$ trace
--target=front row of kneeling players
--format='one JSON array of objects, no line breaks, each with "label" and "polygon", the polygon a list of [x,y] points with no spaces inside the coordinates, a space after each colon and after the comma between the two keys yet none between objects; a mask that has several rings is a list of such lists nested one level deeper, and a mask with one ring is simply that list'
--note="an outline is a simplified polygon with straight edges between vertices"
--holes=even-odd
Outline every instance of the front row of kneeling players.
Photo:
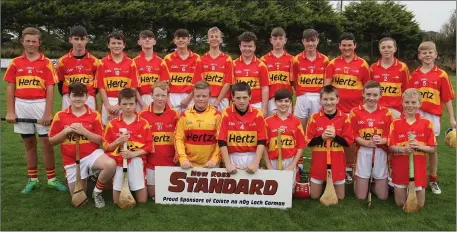
[{"label": "front row of kneeling players", "polygon": [[[153,103],[145,110],[136,115],[136,96],[133,90],[125,89],[120,92],[118,101],[122,112],[121,116],[110,121],[103,132],[100,114],[84,105],[87,97],[87,87],[75,82],[69,87],[70,108],[56,113],[49,134],[52,145],[61,144],[63,161],[70,190],[73,195],[75,179],[75,135],[80,135],[81,178],[86,180],[89,172],[100,171],[93,195],[96,207],[100,208],[105,205],[101,193],[107,182],[113,180],[113,201],[117,205],[122,184],[122,158],[128,158],[129,184],[139,203],[147,202],[147,196],[154,198],[155,188],[155,166],[174,166],[178,161],[182,168],[203,167],[211,168],[218,167],[222,159],[228,172],[235,173],[239,168],[253,174],[259,167],[262,156],[268,169],[278,169],[278,157],[277,140],[278,130],[282,131],[282,168],[296,172],[298,160],[306,146],[312,148],[312,157],[310,173],[310,197],[316,200],[322,194],[322,186],[326,179],[326,141],[330,139],[332,177],[338,199],[344,199],[345,161],[344,148],[356,143],[358,152],[355,173],[354,191],[357,199],[366,199],[370,175],[374,178],[373,192],[381,199],[387,199],[388,193],[387,176],[390,163],[396,203],[401,206],[406,202],[406,187],[409,181],[409,153],[414,153],[416,191],[420,207],[424,206],[426,179],[426,153],[434,152],[436,144],[432,123],[418,115],[422,96],[415,88],[404,91],[402,103],[404,111],[400,118],[393,120],[389,109],[377,105],[382,91],[378,82],[370,81],[363,87],[364,104],[354,108],[348,116],[336,108],[339,100],[337,89],[332,86],[324,86],[320,92],[321,111],[311,116],[304,132],[299,120],[288,112],[292,104],[292,94],[287,90],[278,90],[274,96],[278,111],[274,115],[264,119],[261,111],[249,105],[251,94],[250,87],[244,82],[235,84],[231,91],[233,104],[222,113],[209,105],[210,89],[208,83],[201,81],[195,84],[193,92],[195,105],[180,115],[168,106],[168,85],[160,81],[155,83],[152,93]],[[124,151],[119,148],[127,141],[129,150]],[[408,140],[409,133],[415,133],[415,139]],[[128,134],[121,133],[120,128],[127,128]],[[104,150],[98,149],[101,143]],[[373,172],[371,170],[374,159]]]}]

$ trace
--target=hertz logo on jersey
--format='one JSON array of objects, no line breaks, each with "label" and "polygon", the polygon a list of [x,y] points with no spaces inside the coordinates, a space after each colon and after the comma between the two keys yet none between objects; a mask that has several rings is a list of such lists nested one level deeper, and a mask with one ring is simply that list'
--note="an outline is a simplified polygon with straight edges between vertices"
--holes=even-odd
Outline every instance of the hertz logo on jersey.
[{"label": "hertz logo on jersey", "polygon": [[174,133],[172,132],[153,132],[153,138],[154,146],[165,145],[174,145]]},{"label": "hertz logo on jersey", "polygon": [[190,144],[199,145],[210,145],[215,144],[216,140],[215,135],[216,130],[193,130],[191,131],[186,131],[185,134],[186,142]]},{"label": "hertz logo on jersey", "polygon": [[[344,152],[344,150],[343,146],[342,146],[336,142],[335,141],[331,141],[330,148],[331,146],[331,152]],[[320,145],[316,146],[314,146],[312,151],[314,152],[315,151],[326,152],[327,149],[326,146],[325,142],[322,142]]]},{"label": "hertz logo on jersey", "polygon": [[[65,141],[62,143],[67,145],[72,144],[76,144],[76,135],[74,134],[68,134],[66,137]],[[88,139],[88,138],[84,136],[80,136],[80,144],[86,144],[91,143]]]},{"label": "hertz logo on jersey", "polygon": [[170,83],[174,85],[182,85],[180,86],[187,85],[191,85],[192,83],[193,77],[193,73],[170,73],[171,78],[170,79]]},{"label": "hertz logo on jersey", "polygon": [[335,74],[334,78],[333,79],[333,84],[336,88],[351,89],[355,89],[359,90],[363,88],[361,81],[360,82],[356,76],[355,76],[343,74]]},{"label": "hertz logo on jersey", "polygon": [[151,85],[156,82],[159,78],[160,77],[156,74],[144,74],[140,75],[140,85]]},{"label": "hertz logo on jersey", "polygon": [[289,84],[289,72],[279,71],[271,71],[269,72],[270,84]]},{"label": "hertz logo on jersey", "polygon": [[418,89],[420,92],[422,96],[422,102],[427,102],[438,105],[440,104],[440,91],[437,90],[433,88],[425,87],[423,87]]},{"label": "hertz logo on jersey", "polygon": [[131,85],[131,80],[130,78],[122,77],[106,77],[108,78],[104,78],[104,84],[106,91],[119,91]]},{"label": "hertz logo on jersey", "polygon": [[323,86],[324,76],[323,74],[302,74],[298,76],[298,83],[300,86],[307,87],[321,87]]},{"label": "hertz logo on jersey", "polygon": [[45,88],[45,86],[44,82],[41,78],[34,76],[18,76],[16,79],[16,89],[29,88]]},{"label": "hertz logo on jersey", "polygon": [[[289,135],[282,135],[281,137],[281,141],[282,149],[293,149],[295,146],[294,139],[295,138]],[[268,151],[271,152],[277,149],[277,137],[274,137],[270,138]]]},{"label": "hertz logo on jersey", "polygon": [[[359,132],[359,136],[362,138],[366,140],[369,140],[373,137],[374,133],[374,128],[367,128],[363,129],[360,129]],[[377,132],[379,136],[381,136],[383,132],[383,129],[377,129]]]},{"label": "hertz logo on jersey", "polygon": [[255,131],[230,131],[229,129],[228,134],[227,145],[230,146],[257,146],[257,132]]},{"label": "hertz logo on jersey", "polygon": [[260,83],[258,78],[252,77],[237,77],[236,79],[236,83],[245,82],[251,87],[251,91],[253,89],[260,89]]},{"label": "hertz logo on jersey", "polygon": [[[137,142],[132,141],[128,141],[128,145],[127,146],[128,150],[132,151],[136,151],[141,149],[143,148],[145,144]],[[115,151],[110,154],[113,156],[121,156],[121,154],[119,150],[121,147],[120,145]]]},{"label": "hertz logo on jersey", "polygon": [[390,96],[394,97],[401,96],[401,83],[384,82],[380,82],[382,96]]},{"label": "hertz logo on jersey", "polygon": [[223,86],[224,85],[223,81],[224,77],[224,74],[221,72],[204,72],[203,74],[204,80],[208,82],[211,85]]},{"label": "hertz logo on jersey", "polygon": [[91,86],[93,85],[93,76],[89,75],[83,75],[77,74],[79,75],[70,75],[65,78],[66,85],[69,85],[73,83],[78,83],[76,82],[82,83],[86,85]]}]

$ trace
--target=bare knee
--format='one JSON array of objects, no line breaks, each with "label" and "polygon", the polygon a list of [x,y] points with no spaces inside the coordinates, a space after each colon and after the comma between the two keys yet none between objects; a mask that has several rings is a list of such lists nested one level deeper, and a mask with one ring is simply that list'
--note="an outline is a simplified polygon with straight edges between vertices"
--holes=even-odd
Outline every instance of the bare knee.
[{"label": "bare knee", "polygon": [[115,160],[110,158],[108,159],[107,159],[106,163],[105,161],[104,169],[114,172],[116,170],[117,164]]},{"label": "bare knee", "polygon": [[386,191],[385,193],[377,194],[378,199],[383,200],[387,200],[388,198],[388,192]]},{"label": "bare knee", "polygon": [[395,203],[398,204],[396,205],[402,207],[403,206],[405,202],[401,200],[397,199],[395,199]]},{"label": "bare knee", "polygon": [[356,192],[355,196],[356,194],[356,199],[361,200],[365,200],[367,196],[366,194],[359,194],[361,193],[357,194]]}]

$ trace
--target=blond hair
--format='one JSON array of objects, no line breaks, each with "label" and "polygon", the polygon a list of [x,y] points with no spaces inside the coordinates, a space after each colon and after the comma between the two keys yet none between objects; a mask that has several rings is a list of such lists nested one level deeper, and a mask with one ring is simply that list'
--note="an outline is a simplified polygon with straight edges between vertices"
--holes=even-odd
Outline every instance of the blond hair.
[{"label": "blond hair", "polygon": [[420,103],[421,103],[422,97],[422,96],[419,90],[418,90],[414,88],[408,88],[408,89],[404,91],[402,95],[402,99],[403,99],[407,97],[417,97],[417,98],[419,102]]},{"label": "blond hair", "polygon": [[41,32],[36,28],[32,27],[29,27],[25,28],[22,32],[22,38],[23,40],[26,35],[38,35],[40,40],[41,38]]},{"label": "blond hair", "polygon": [[152,86],[152,92],[153,92],[155,88],[159,88],[167,92],[168,95],[169,91],[169,86],[166,82],[162,81],[156,81]]},{"label": "blond hair", "polygon": [[196,82],[194,86],[193,91],[197,90],[206,89],[210,90],[210,86],[209,83],[203,80],[199,80],[201,81]]},{"label": "blond hair", "polygon": [[423,51],[430,50],[436,51],[436,46],[434,42],[430,41],[425,41],[423,42],[419,45],[418,50],[419,52]]},{"label": "blond hair", "polygon": [[223,33],[221,31],[218,27],[213,27],[208,30],[208,35],[214,33],[219,33],[221,37],[223,37]]}]

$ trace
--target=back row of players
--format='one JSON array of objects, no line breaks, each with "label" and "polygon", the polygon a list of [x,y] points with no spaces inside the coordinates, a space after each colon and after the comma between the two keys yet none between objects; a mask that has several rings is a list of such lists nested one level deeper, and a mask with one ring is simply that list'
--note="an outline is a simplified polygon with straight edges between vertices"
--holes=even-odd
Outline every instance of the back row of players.
[{"label": "back row of players", "polygon": [[[44,158],[48,179],[48,186],[67,191],[66,187],[55,178],[54,156],[52,147],[48,141],[48,126],[52,119],[53,85],[59,83],[63,97],[62,106],[64,110],[54,117],[54,123],[60,122],[59,115],[71,113],[69,87],[72,83],[82,82],[87,88],[87,104],[90,108],[79,116],[96,112],[96,93],[98,89],[103,102],[101,117],[102,124],[107,126],[103,137],[105,153],[120,157],[118,146],[128,138],[114,129],[111,143],[107,137],[114,121],[121,123],[124,117],[117,117],[122,106],[120,92],[124,89],[133,89],[136,110],[152,111],[158,117],[169,111],[155,112],[154,95],[152,86],[155,82],[164,91],[160,95],[175,110],[182,114],[183,122],[177,124],[176,141],[185,140],[185,145],[176,144],[177,159],[183,167],[215,167],[221,160],[216,158],[197,162],[202,145],[211,145],[217,139],[208,137],[207,131],[215,130],[219,123],[214,120],[205,121],[202,112],[211,111],[216,116],[219,112],[204,104],[204,94],[196,95],[192,88],[208,85],[211,104],[233,118],[220,127],[233,127],[230,133],[223,137],[219,134],[218,142],[226,168],[231,172],[243,166],[250,172],[255,172],[264,150],[258,148],[269,144],[268,151],[275,151],[275,145],[266,141],[275,135],[265,135],[264,139],[257,134],[250,134],[250,129],[262,130],[261,122],[244,123],[247,119],[246,112],[251,112],[254,118],[263,117],[263,112],[277,119],[278,101],[292,98],[291,92],[293,87],[297,97],[293,113],[300,121],[299,126],[285,126],[280,123],[297,121],[290,115],[276,122],[287,133],[287,128],[292,128],[290,138],[297,142],[292,147],[298,149],[297,144],[308,141],[305,145],[318,147],[325,150],[322,138],[333,138],[332,151],[341,153],[343,170],[337,170],[336,184],[344,183],[344,166],[353,167],[355,153],[352,138],[362,147],[373,147],[373,140],[379,145],[387,143],[374,133],[374,128],[378,128],[378,134],[385,135],[389,124],[384,119],[392,114],[393,118],[399,118],[402,111],[402,93],[409,87],[417,88],[423,96],[420,114],[432,120],[435,137],[439,134],[443,102],[448,110],[452,126],[456,127],[452,108],[453,90],[446,73],[435,66],[436,48],[432,42],[424,42],[419,47],[419,57],[424,64],[410,75],[407,66],[395,58],[396,44],[392,38],[381,39],[379,46],[382,58],[371,66],[355,54],[356,43],[353,34],[343,33],[340,39],[341,56],[331,60],[316,50],[319,35],[314,29],[308,29],[303,32],[304,51],[294,57],[285,52],[286,34],[282,28],[273,29],[270,40],[274,49],[259,60],[255,55],[256,36],[248,31],[239,36],[241,57],[234,61],[218,49],[223,40],[221,30],[212,27],[208,32],[209,52],[200,57],[188,49],[189,35],[185,29],[178,29],[173,36],[177,49],[162,60],[152,51],[156,41],[152,31],[141,31],[138,42],[143,51],[133,60],[124,55],[125,39],[121,32],[113,32],[108,37],[107,42],[110,53],[100,61],[86,51],[87,33],[83,27],[72,27],[69,40],[73,45],[73,49],[58,61],[56,71],[49,60],[37,51],[41,43],[39,30],[27,27],[23,32],[21,41],[25,50],[23,55],[14,59],[8,68],[4,79],[8,82],[7,93],[7,120],[14,123],[16,118],[43,118],[42,124],[15,123],[15,132],[22,135],[26,147],[29,181],[23,193],[30,192],[38,186],[35,127],[44,150]],[[156,147],[167,139],[175,137],[173,124],[161,123],[153,116],[149,121],[150,128],[158,129],[153,134]],[[305,128],[309,117],[314,114],[328,117],[325,127],[315,127],[317,135],[302,141],[294,134]],[[348,138],[339,136],[343,126],[331,121],[338,115],[345,119],[352,110],[360,129]],[[102,137],[84,136],[88,130],[94,132],[95,128],[85,128],[84,123],[61,128],[65,135],[72,133],[83,135],[84,139],[100,145]],[[430,185],[434,193],[441,193],[437,183],[437,155],[434,149],[430,156]],[[100,207],[101,190],[110,177],[108,172],[100,177],[93,196]],[[103,159],[93,159],[85,166],[107,171],[110,161]],[[314,176],[311,169],[311,197],[318,197],[320,189],[312,184],[321,185],[324,178]],[[379,82],[379,106],[376,96],[366,96],[363,85],[376,89],[369,80]],[[337,100],[333,99],[334,111],[325,110],[326,103],[333,101],[323,96],[334,92]],[[58,139],[52,143],[64,142],[74,150],[74,139],[70,136]],[[122,153],[124,157],[142,156],[154,149],[145,147],[144,152]],[[292,159],[283,166],[294,170],[302,153],[297,151],[297,160]],[[236,102],[236,87],[248,96],[240,96],[240,101],[248,99],[250,104]],[[71,158],[64,156],[64,165],[74,166],[74,152],[69,152]],[[71,188],[75,174],[66,168],[67,179]],[[129,140],[129,147],[140,152],[140,144]],[[371,114],[379,110],[387,114],[380,119]],[[268,168],[272,167],[275,156],[266,155],[265,160],[271,159],[272,163],[266,162]],[[366,109],[366,104],[372,104],[376,98],[374,111]],[[371,151],[362,156],[371,163]],[[169,82],[165,91],[163,86],[158,80]],[[356,175],[363,181],[365,177],[356,169]],[[186,127],[190,129],[181,135],[177,132]],[[141,133],[134,133],[129,137],[143,137]],[[68,123],[78,121],[74,114]],[[340,198],[344,197],[344,192],[337,188]],[[230,97],[235,105],[228,108]],[[277,133],[278,126],[267,133]],[[232,83],[248,83],[248,89],[242,85]],[[82,90],[77,90],[76,95],[84,95]],[[147,197],[145,190],[138,198]],[[380,179],[384,180],[384,172],[380,171]],[[121,190],[114,181],[114,190]],[[314,170],[326,171],[324,166]],[[356,189],[356,195],[363,199],[363,193],[358,194]],[[50,131],[51,139],[57,136]],[[382,160],[386,155],[376,155]],[[337,88],[323,87],[330,84]],[[194,100],[195,106],[188,109]],[[288,111],[292,111],[292,107],[285,107]],[[319,160],[313,155],[313,162]],[[125,124],[112,127],[130,126]],[[279,94],[279,98],[275,100],[275,94]]]}]

